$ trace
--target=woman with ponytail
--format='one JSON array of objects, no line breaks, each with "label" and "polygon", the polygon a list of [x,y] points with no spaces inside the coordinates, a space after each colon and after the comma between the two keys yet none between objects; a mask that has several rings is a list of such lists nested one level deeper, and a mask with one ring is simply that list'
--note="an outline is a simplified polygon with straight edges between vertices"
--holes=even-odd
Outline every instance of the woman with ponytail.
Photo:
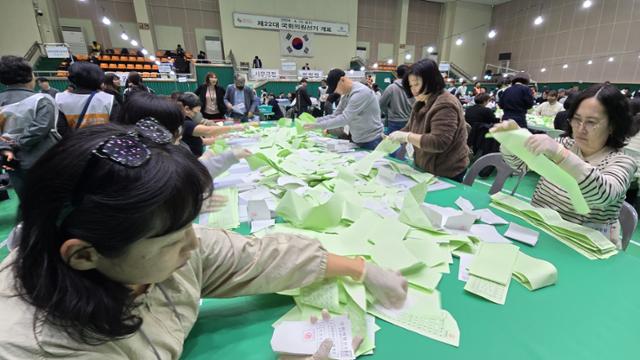
[{"label": "woman with ponytail", "polygon": [[17,247],[0,265],[0,359],[179,359],[183,343],[197,319],[200,298],[237,296],[274,292],[301,287],[328,277],[347,276],[363,282],[371,294],[387,307],[401,306],[406,296],[407,283],[401,276],[358,258],[354,259],[328,253],[317,240],[291,234],[272,234],[260,239],[248,238],[226,231],[201,227],[192,224],[212,189],[212,180],[206,169],[187,149],[173,144],[173,135],[154,120],[144,119],[131,128],[113,124],[82,129],[57,144],[34,165],[27,177],[25,197],[20,206],[23,222],[22,230],[17,236]]}]

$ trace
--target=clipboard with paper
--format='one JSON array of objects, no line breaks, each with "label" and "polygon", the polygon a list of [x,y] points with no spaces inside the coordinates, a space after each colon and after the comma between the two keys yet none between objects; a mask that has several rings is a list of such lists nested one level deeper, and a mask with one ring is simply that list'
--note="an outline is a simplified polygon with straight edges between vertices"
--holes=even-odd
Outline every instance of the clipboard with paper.
[{"label": "clipboard with paper", "polygon": [[588,214],[590,210],[587,204],[575,178],[561,168],[555,163],[543,155],[535,155],[525,148],[525,141],[532,135],[526,128],[492,133],[488,133],[486,137],[493,137],[503,146],[512,153],[525,162],[529,168],[559,187],[567,191],[576,213],[583,215]]}]

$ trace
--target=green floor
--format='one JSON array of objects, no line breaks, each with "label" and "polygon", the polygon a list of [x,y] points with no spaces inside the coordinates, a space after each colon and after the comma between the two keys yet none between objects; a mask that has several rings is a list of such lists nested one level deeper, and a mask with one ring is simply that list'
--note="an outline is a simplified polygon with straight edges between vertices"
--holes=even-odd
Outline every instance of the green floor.
[{"label": "green floor", "polygon": [[[10,199],[5,201],[0,201],[0,239],[5,239],[15,224],[16,215],[18,204],[17,195],[10,189]],[[530,199],[534,191],[538,178],[537,174],[531,173],[524,177],[517,190],[516,196],[528,200]],[[633,235],[629,246],[626,251],[635,256],[640,257],[640,230],[636,229]],[[483,179],[477,178],[472,187],[479,189],[488,190],[493,180],[493,176]],[[503,191],[510,193],[517,181],[517,177],[511,177],[506,182]],[[7,253],[6,247],[0,248],[0,259],[4,258]]]}]

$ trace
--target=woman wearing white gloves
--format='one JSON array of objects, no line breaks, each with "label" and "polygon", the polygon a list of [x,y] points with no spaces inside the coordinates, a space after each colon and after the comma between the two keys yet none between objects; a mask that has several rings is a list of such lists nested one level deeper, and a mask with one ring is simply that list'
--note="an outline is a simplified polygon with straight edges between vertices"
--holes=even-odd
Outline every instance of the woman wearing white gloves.
[{"label": "woman wearing white gloves", "polygon": [[445,84],[437,65],[433,60],[425,59],[412,65],[408,73],[403,80],[403,86],[408,93],[407,95],[416,99],[409,122],[402,130],[393,132],[389,135],[390,139],[400,143],[411,143],[414,148],[414,159],[415,165],[423,170],[438,176],[442,176],[461,182],[464,176],[469,160],[469,150],[467,144],[467,127],[462,106],[457,98],[444,90]]},{"label": "woman wearing white gloves", "polygon": [[[544,178],[540,179],[532,198],[532,205],[556,210],[566,220],[593,228],[605,234],[616,246],[620,247],[619,226],[618,219],[621,206],[636,170],[636,161],[622,152],[625,142],[631,135],[631,119],[627,100],[616,87],[609,85],[594,85],[578,95],[568,112],[570,126],[567,132],[569,137],[562,137],[555,140],[544,134],[532,135],[525,144],[532,153],[544,155],[557,164],[576,179],[583,195],[591,210],[588,215],[580,215],[575,212],[567,192]],[[524,162],[501,147],[504,160],[513,167],[520,170],[526,169]],[[490,132],[513,130],[519,128],[515,121],[508,120],[494,126]]]},{"label": "woman wearing white gloves", "polygon": [[0,264],[0,359],[64,358],[69,359],[178,359],[182,353],[183,343],[197,319],[200,299],[208,297],[228,297],[274,292],[305,286],[325,278],[345,276],[362,281],[369,292],[385,306],[400,307],[406,298],[407,282],[401,275],[381,268],[360,258],[352,259],[328,253],[317,240],[297,235],[273,234],[260,239],[244,237],[231,232],[192,225],[205,198],[211,194],[212,179],[203,165],[184,147],[174,145],[172,133],[150,122],[132,129],[109,124],[81,130],[57,144],[36,163],[26,183],[26,195],[21,204],[23,223],[17,248]]}]

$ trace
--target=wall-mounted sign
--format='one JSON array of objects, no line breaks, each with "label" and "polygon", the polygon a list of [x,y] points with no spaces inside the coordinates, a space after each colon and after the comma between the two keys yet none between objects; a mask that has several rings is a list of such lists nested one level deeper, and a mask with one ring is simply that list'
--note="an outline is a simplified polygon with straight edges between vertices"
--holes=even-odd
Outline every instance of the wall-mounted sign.
[{"label": "wall-mounted sign", "polygon": [[280,76],[279,75],[279,70],[277,69],[252,68],[249,75],[251,80],[278,80]]},{"label": "wall-mounted sign", "polygon": [[299,70],[298,73],[299,77],[309,79],[322,79],[323,77],[323,71],[321,70]]},{"label": "wall-mounted sign", "polygon": [[53,46],[45,45],[45,50],[48,58],[68,58],[70,57],[69,53],[69,49],[65,46]]},{"label": "wall-mounted sign", "polygon": [[238,27],[259,29],[266,30],[291,31],[298,31],[328,35],[349,36],[349,24],[345,23],[339,23],[281,17],[277,17],[247,14],[234,12],[233,15],[234,26]]}]

